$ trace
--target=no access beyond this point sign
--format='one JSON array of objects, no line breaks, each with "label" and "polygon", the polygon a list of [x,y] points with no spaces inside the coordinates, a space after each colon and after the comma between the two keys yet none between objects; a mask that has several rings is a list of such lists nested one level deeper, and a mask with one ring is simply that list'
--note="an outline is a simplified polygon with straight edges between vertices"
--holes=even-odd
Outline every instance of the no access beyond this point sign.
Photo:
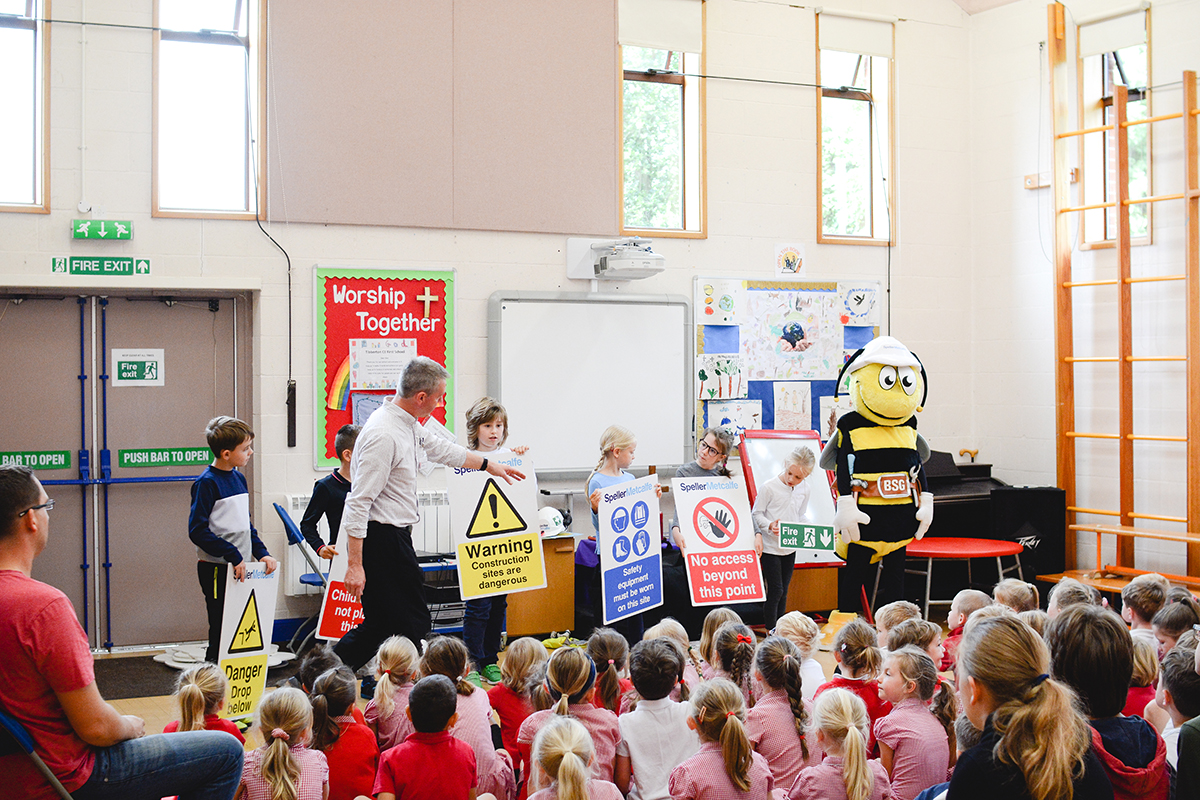
[{"label": "no access beyond this point sign", "polygon": [[738,517],[732,506],[720,497],[709,497],[697,504],[693,513],[693,526],[700,538],[707,544],[715,548],[722,549],[729,547],[737,540],[740,525]]}]

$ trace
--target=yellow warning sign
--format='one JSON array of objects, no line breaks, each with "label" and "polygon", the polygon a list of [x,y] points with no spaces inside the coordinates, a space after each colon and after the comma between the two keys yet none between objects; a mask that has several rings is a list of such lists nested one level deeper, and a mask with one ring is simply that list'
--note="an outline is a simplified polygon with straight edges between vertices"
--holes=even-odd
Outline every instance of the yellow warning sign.
[{"label": "yellow warning sign", "polygon": [[261,625],[254,591],[251,590],[246,604],[232,638],[228,652],[232,654],[260,651],[264,649],[264,644]]},{"label": "yellow warning sign", "polygon": [[457,548],[461,593],[464,598],[482,597],[540,588],[546,585],[542,544],[538,531],[488,541],[459,543]]},{"label": "yellow warning sign", "polygon": [[527,529],[527,525],[516,509],[505,496],[494,478],[488,478],[467,530],[466,538],[475,538],[519,532]]},{"label": "yellow warning sign", "polygon": [[227,659],[221,662],[220,667],[227,679],[228,691],[225,706],[220,713],[221,718],[236,719],[251,716],[264,690],[269,656],[264,652],[263,654],[233,659]]}]

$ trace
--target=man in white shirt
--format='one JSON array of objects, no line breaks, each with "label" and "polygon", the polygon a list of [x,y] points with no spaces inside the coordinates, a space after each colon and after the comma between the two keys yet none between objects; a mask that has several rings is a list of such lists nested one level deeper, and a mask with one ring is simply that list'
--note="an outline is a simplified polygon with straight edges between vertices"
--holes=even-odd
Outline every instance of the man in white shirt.
[{"label": "man in white shirt", "polygon": [[361,430],[351,461],[352,487],[345,504],[341,527],[346,535],[349,562],[344,586],[350,595],[362,598],[364,621],[346,634],[334,649],[346,664],[357,669],[370,660],[383,640],[392,635],[404,635],[417,644],[431,630],[431,620],[423,589],[423,576],[411,540],[411,526],[420,519],[416,501],[416,479],[418,447],[430,460],[447,466],[483,470],[508,482],[525,478],[522,473],[428,432],[420,423],[444,402],[448,372],[440,365],[423,355],[409,362],[401,376],[396,395],[372,414]]}]

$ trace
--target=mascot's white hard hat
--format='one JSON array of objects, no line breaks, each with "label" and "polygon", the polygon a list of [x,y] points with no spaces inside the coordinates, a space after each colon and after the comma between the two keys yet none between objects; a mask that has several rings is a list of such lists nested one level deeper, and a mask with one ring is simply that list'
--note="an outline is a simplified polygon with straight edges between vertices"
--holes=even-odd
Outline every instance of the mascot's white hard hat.
[{"label": "mascot's white hard hat", "polygon": [[551,507],[544,507],[539,510],[539,520],[541,536],[553,536],[565,532],[565,527],[563,517],[559,510]]},{"label": "mascot's white hard hat", "polygon": [[922,363],[908,348],[892,336],[878,336],[859,351],[855,355],[847,364],[844,371],[851,373],[869,364],[875,364],[888,365],[897,367],[908,366],[920,368]]}]

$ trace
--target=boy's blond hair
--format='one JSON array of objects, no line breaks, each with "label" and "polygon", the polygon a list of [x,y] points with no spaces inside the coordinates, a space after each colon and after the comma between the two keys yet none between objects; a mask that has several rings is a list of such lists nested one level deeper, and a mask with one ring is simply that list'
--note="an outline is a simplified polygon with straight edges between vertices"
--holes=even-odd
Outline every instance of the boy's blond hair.
[{"label": "boy's blond hair", "polygon": [[1050,621],[1049,614],[1041,609],[1019,612],[1018,617],[1040,635],[1043,635]]},{"label": "boy's blond hair", "polygon": [[820,629],[812,619],[798,611],[792,611],[779,618],[776,624],[775,633],[791,641],[801,653],[802,659],[808,659],[816,649],[821,635]]},{"label": "boy's blond hair", "polygon": [[1130,608],[1140,621],[1149,623],[1166,602],[1171,586],[1166,578],[1156,572],[1135,576],[1121,591],[1122,603]]},{"label": "boy's blond hair", "polygon": [[974,589],[964,589],[957,593],[953,600],[952,607],[957,609],[963,616],[963,624],[976,611],[992,604],[992,598],[984,592]]},{"label": "boy's blond hair", "polygon": [[1001,603],[1019,612],[1037,609],[1040,604],[1040,596],[1037,588],[1033,584],[1010,577],[999,582],[993,589],[993,597],[997,603]]},{"label": "boy's blond hair", "polygon": [[993,603],[974,612],[964,626],[964,635],[969,632],[974,625],[979,621],[984,619],[996,617],[1017,617],[1017,613],[1013,609],[1006,605],[999,603]]},{"label": "boy's blond hair", "polygon": [[918,606],[910,602],[901,600],[887,604],[877,609],[874,616],[877,627],[890,631],[894,627],[907,620],[921,617],[921,611]]},{"label": "boy's blond hair", "polygon": [[221,458],[223,452],[234,450],[246,440],[255,438],[255,434],[248,424],[237,418],[222,415],[211,419],[206,426],[205,433],[208,444],[215,457]]}]

